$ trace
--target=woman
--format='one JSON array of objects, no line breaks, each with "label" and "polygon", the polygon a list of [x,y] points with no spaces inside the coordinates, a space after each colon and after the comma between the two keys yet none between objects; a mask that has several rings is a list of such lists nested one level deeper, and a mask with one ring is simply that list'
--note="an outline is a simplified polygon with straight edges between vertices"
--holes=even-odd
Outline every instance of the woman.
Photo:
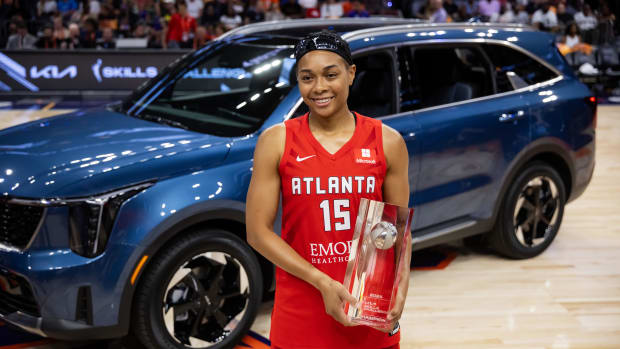
[{"label": "woman", "polygon": [[558,48],[563,55],[569,54],[573,52],[582,52],[587,55],[590,55],[592,52],[592,46],[588,44],[582,42],[581,38],[577,24],[573,22],[566,28],[564,37],[561,40],[557,45]]},{"label": "woman", "polygon": [[[332,246],[350,246],[360,199],[367,198],[407,207],[409,198],[407,149],[399,133],[375,120],[350,111],[347,105],[347,98],[357,70],[353,64],[347,43],[333,32],[312,33],[297,44],[295,54],[300,92],[310,111],[303,116],[269,128],[259,138],[254,155],[253,172],[247,198],[246,222],[248,242],[259,252],[276,265],[276,292],[271,327],[271,339],[273,348],[397,348],[400,340],[398,325],[407,292],[409,269],[408,263],[393,307],[389,313],[390,327],[384,331],[364,326],[355,326],[344,316],[343,303],[356,301],[342,285],[349,251],[338,250]],[[273,229],[281,191],[282,195],[282,238]],[[367,161],[355,161],[360,157],[366,157]],[[406,261],[410,260],[410,249]]]}]

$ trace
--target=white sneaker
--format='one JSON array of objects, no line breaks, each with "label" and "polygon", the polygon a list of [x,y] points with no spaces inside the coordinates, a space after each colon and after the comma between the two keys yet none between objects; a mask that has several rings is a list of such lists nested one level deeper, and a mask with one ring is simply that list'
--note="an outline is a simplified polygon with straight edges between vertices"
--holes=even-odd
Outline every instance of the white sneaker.
[{"label": "white sneaker", "polygon": [[585,75],[598,75],[600,71],[589,63],[585,63],[579,67],[579,72]]}]

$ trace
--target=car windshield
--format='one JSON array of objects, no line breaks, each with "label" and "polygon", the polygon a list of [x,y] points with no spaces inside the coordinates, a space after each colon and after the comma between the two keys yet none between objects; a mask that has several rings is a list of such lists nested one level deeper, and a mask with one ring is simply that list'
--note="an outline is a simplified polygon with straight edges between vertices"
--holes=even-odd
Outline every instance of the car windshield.
[{"label": "car windshield", "polygon": [[121,104],[121,111],[129,115],[174,126],[214,135],[228,137],[247,135],[257,130],[292,88],[294,76],[293,39],[279,38],[250,37],[231,43],[216,42],[200,50],[191,53],[164,69],[160,75],[140,87],[127,99]]}]

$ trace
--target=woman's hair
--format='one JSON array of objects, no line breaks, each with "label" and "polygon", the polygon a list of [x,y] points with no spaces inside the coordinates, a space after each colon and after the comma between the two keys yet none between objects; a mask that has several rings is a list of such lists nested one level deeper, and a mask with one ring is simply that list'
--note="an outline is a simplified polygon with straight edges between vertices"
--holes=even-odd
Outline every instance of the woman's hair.
[{"label": "woman's hair", "polygon": [[570,35],[571,32],[571,28],[574,26],[576,30],[575,33],[576,35],[580,35],[580,31],[578,25],[577,26],[576,22],[570,22],[566,27],[565,31],[565,35]]},{"label": "woman's hair", "polygon": [[350,48],[347,42],[335,32],[325,30],[320,32],[315,32],[310,34],[298,42],[294,51],[295,58],[297,62],[306,54],[312,51],[319,50],[329,51],[340,55],[348,65],[352,65],[353,61],[351,55]]}]

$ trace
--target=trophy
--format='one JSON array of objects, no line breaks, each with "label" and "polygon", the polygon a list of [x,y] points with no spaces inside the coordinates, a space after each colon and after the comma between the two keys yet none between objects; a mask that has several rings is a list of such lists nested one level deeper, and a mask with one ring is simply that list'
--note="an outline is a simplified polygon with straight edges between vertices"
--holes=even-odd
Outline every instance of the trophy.
[{"label": "trophy", "polygon": [[413,215],[413,209],[366,199],[362,199],[360,205],[343,285],[357,301],[356,307],[346,301],[344,312],[353,323],[385,328],[389,326],[387,316],[394,302],[401,278],[401,273],[404,266],[407,249],[411,243],[411,233],[410,228]]}]

